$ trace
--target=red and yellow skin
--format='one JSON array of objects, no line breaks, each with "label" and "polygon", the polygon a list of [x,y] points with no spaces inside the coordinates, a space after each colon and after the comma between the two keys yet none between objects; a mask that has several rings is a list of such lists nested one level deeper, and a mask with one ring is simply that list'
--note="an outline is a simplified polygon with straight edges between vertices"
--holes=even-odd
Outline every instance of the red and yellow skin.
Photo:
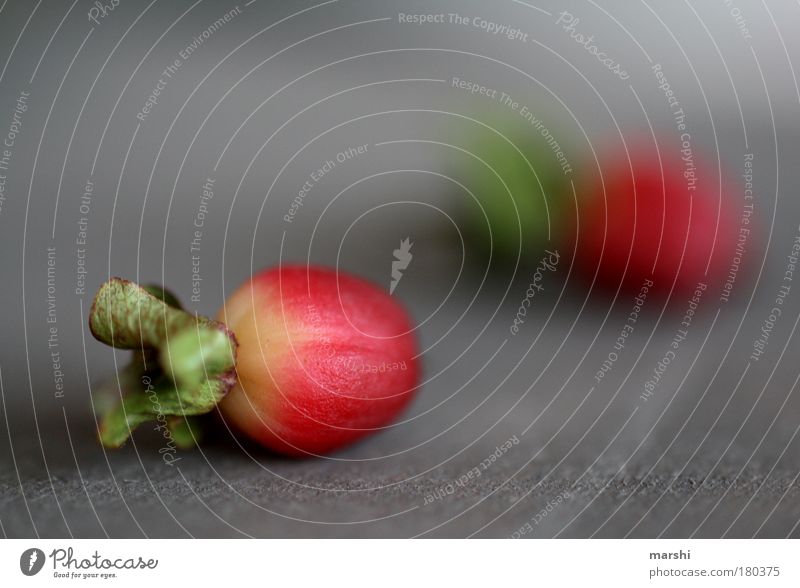
[{"label": "red and yellow skin", "polygon": [[253,440],[274,451],[293,456],[320,455],[334,451],[390,424],[414,397],[420,374],[413,325],[404,308],[385,291],[367,281],[345,273],[313,266],[283,266],[258,273],[231,295],[217,316],[236,336],[239,345],[236,369],[238,380],[219,405],[224,420]]},{"label": "red and yellow skin", "polygon": [[628,154],[615,150],[600,151],[602,180],[596,170],[593,176],[579,183],[579,227],[576,232],[578,247],[576,258],[577,269],[590,281],[597,271],[596,285],[615,291],[621,284],[623,291],[637,292],[646,279],[653,279],[655,291],[662,295],[681,295],[694,290],[699,282],[717,285],[723,278],[731,262],[739,229],[736,215],[732,210],[731,186],[723,180],[721,191],[716,167],[696,161],[696,181],[694,190],[689,190],[683,160],[674,152],[662,146],[660,155],[651,143],[640,141],[629,145]]}]

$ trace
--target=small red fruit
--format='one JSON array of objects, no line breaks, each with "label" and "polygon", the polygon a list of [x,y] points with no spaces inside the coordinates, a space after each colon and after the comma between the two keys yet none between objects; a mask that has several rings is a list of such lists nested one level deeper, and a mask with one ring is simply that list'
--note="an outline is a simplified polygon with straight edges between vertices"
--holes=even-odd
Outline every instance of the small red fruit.
[{"label": "small red fruit", "polygon": [[666,296],[674,286],[673,294],[684,294],[695,289],[698,283],[717,284],[726,273],[734,253],[737,231],[736,216],[731,210],[731,187],[723,180],[720,188],[716,166],[706,165],[694,156],[689,166],[673,148],[662,145],[659,153],[653,144],[642,141],[628,144],[628,153],[612,150],[601,151],[600,171],[579,183],[579,205],[576,266],[588,281],[597,273],[597,285],[614,290],[621,284],[624,290],[637,291],[646,279],[653,279],[655,291]]},{"label": "small red fruit", "polygon": [[[193,447],[203,430],[203,416],[218,406],[227,422],[268,448],[290,455],[322,454],[339,448],[389,424],[413,397],[420,373],[414,327],[402,306],[382,289],[346,273],[316,267],[286,266],[259,273],[237,290],[218,314],[225,323],[182,310],[176,297],[159,286],[141,286],[120,278],[110,278],[96,292],[89,318],[90,331],[100,341],[118,349],[133,350],[133,361],[119,373],[111,385],[97,388],[94,408],[101,413],[97,436],[105,447],[121,447],[136,427],[151,420],[173,449]],[[167,452],[163,459],[171,465],[175,452]]]},{"label": "small red fruit", "polygon": [[225,420],[257,442],[276,451],[291,455],[324,454],[350,443],[390,423],[412,398],[419,379],[417,347],[411,322],[403,307],[384,291],[371,283],[345,273],[316,267],[285,266],[260,273],[240,287],[226,302],[218,316],[236,336],[239,345],[236,369],[238,381],[221,402],[220,409]]}]

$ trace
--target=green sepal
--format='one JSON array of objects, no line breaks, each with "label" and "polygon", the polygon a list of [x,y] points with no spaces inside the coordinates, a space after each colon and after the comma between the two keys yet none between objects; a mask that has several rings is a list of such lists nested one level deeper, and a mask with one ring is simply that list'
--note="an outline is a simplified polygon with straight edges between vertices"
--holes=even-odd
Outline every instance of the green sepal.
[{"label": "green sepal", "polygon": [[101,389],[94,401],[101,418],[98,434],[103,446],[115,448],[124,444],[137,426],[149,421],[172,443],[179,448],[192,447],[201,430],[193,417],[210,412],[236,383],[235,369],[237,345],[235,336],[220,322],[183,311],[173,294],[157,286],[142,287],[127,280],[113,278],[101,286],[95,297],[89,317],[90,330],[98,340],[116,348],[134,350],[133,361],[118,374],[118,385]]},{"label": "green sepal", "polygon": [[173,417],[169,419],[168,426],[176,445],[180,449],[188,449],[193,447],[202,439],[204,432],[204,422],[198,417],[185,416],[181,417]]}]

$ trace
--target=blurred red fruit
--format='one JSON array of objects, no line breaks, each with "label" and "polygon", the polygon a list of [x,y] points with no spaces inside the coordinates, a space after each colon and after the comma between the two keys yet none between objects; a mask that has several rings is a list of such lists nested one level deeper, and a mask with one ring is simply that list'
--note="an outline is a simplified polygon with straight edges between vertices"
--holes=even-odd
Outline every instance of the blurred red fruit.
[{"label": "blurred red fruit", "polygon": [[693,155],[694,168],[687,165],[676,148],[661,145],[660,154],[652,143],[641,142],[628,145],[628,154],[623,150],[600,152],[600,168],[594,170],[579,182],[579,211],[578,215],[576,269],[590,282],[596,277],[596,285],[615,291],[622,284],[622,290],[636,292],[646,279],[653,279],[655,291],[661,295],[681,295],[694,290],[699,282],[718,287],[726,275],[734,254],[738,229],[736,212],[732,210],[734,191],[724,177],[720,185],[716,166],[705,163]]}]

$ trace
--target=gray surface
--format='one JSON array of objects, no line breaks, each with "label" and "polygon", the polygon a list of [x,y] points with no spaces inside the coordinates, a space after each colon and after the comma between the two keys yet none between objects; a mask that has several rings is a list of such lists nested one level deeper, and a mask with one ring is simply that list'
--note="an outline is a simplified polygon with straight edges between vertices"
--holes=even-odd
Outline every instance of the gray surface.
[{"label": "gray surface", "polygon": [[[618,388],[602,385],[585,399],[587,377],[577,379],[556,394],[599,320],[582,326],[583,337],[567,337],[567,347],[532,392],[524,393],[562,338],[537,345],[537,351],[512,376],[512,382],[493,393],[492,389],[516,361],[511,352],[440,408],[423,415],[474,376],[476,363],[489,357],[498,346],[488,336],[475,342],[474,361],[463,361],[422,391],[410,414],[419,418],[324,460],[285,460],[219,433],[197,451],[181,452],[175,467],[165,466],[158,453],[164,442],[145,428],[132,446],[106,454],[95,444],[89,408],[76,401],[67,418],[56,410],[39,412],[40,443],[28,411],[8,411],[14,462],[6,449],[1,495],[3,528],[8,536],[104,536],[352,536],[510,536],[563,491],[570,493],[528,536],[618,536],[779,537],[796,534],[800,511],[797,482],[797,398],[789,393],[795,368],[786,362],[759,399],[767,371],[755,368],[734,396],[729,397],[741,373],[731,368],[717,376],[693,416],[687,420],[714,372],[703,364],[693,370],[660,421],[656,422],[666,402],[650,407],[631,400],[633,386]],[[514,434],[521,440],[486,470],[444,498],[426,505],[426,497],[470,471]],[[427,376],[445,366],[447,349],[426,358]],[[643,381],[648,367],[634,368],[632,381]],[[26,386],[4,377],[5,392]],[[657,351],[670,339],[659,334],[651,345]],[[88,390],[75,389],[70,392],[88,401]],[[556,324],[545,332],[566,330],[569,324]],[[727,334],[717,329],[715,339],[721,346]],[[574,300],[561,301],[563,317]],[[537,423],[523,436],[522,431],[535,419]],[[714,421],[730,398],[719,422]],[[678,387],[662,389],[671,396]],[[21,490],[14,467],[23,481]]]},{"label": "gray surface", "polygon": [[[184,2],[156,3],[120,41],[142,9],[141,3],[124,2],[95,28],[81,53],[75,55],[90,29],[80,6],[54,36],[63,9],[44,2],[20,37],[33,3],[9,0],[0,16],[0,66],[9,61],[0,85],[0,131],[4,133],[18,93],[29,87],[32,96],[14,152],[0,216],[1,327],[0,532],[9,537],[416,536],[510,536],[561,493],[570,493],[527,536],[798,537],[800,514],[796,320],[800,314],[800,291],[791,293],[761,362],[746,362],[774,299],[800,219],[799,104],[796,85],[799,9],[790,3],[738,2],[754,38],[744,40],[723,3],[571,3],[584,31],[632,72],[630,86],[608,75],[548,17],[519,3],[443,2],[441,7],[524,27],[541,45],[521,45],[473,30],[368,23],[322,34],[256,66],[269,56],[308,36],[354,23],[425,9],[422,2],[338,2],[291,18],[224,58],[257,31],[304,7],[260,0],[204,44],[169,83],[163,99],[137,131],[136,113],[174,54],[224,12],[219,3],[200,3],[159,42],[159,35],[192,4]],[[426,384],[401,424],[329,459],[290,461],[220,433],[169,468],[159,459],[160,438],[145,429],[120,452],[104,453],[95,442],[89,390],[128,358],[95,344],[84,328],[91,292],[110,274],[166,283],[186,301],[191,293],[190,241],[201,186],[210,174],[217,178],[202,248],[203,294],[192,310],[211,314],[252,269],[307,257],[387,283],[392,251],[407,235],[415,240],[415,257],[397,293],[421,324]],[[712,291],[653,400],[640,402],[641,388],[671,340],[686,301],[676,300],[671,313],[652,300],[610,376],[593,390],[593,374],[606,358],[633,302],[591,295],[564,260],[519,336],[507,334],[531,271],[498,273],[483,285],[474,270],[462,274],[459,238],[447,219],[463,196],[443,174],[459,179],[464,155],[438,144],[375,144],[408,139],[458,143],[471,126],[446,111],[481,119],[491,106],[434,80],[460,76],[523,97],[550,123],[577,167],[580,153],[617,130],[675,129],[648,62],[661,62],[690,116],[693,144],[735,178],[746,153],[753,153],[758,238],[752,242],[731,302],[723,305]],[[344,148],[368,143],[369,154],[340,167],[317,186],[290,228],[280,220],[309,172]],[[66,393],[55,396],[47,337],[47,246],[57,248],[57,317]],[[80,195],[90,175],[96,186],[89,216],[87,294],[75,295],[76,237]],[[425,505],[427,496],[471,470],[513,435],[521,441],[478,477],[441,500]],[[33,80],[31,76],[52,34],[53,40]]]}]

